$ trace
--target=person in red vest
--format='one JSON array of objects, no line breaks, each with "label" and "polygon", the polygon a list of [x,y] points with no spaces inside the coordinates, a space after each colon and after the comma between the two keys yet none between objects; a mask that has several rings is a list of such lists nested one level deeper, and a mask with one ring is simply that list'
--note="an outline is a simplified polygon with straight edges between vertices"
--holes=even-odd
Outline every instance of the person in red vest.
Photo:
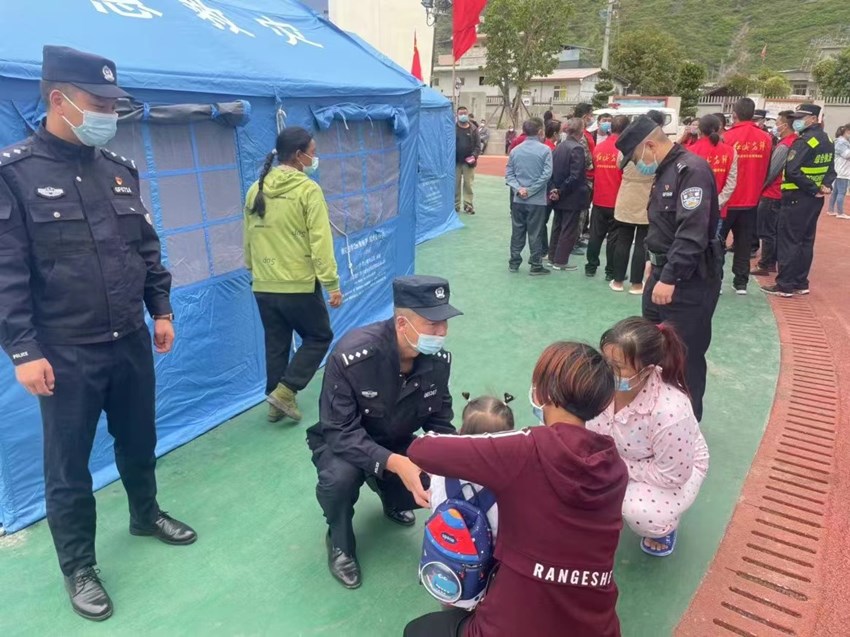
[{"label": "person in red vest", "polygon": [[734,233],[733,285],[738,295],[746,295],[750,272],[751,228],[756,222],[758,204],[762,193],[770,162],[772,147],[772,142],[769,134],[757,127],[753,120],[755,104],[751,98],[742,98],[733,107],[733,125],[725,134],[724,141],[734,147],[738,155],[738,167],[737,184],[728,205],[728,209],[723,229]]},{"label": "person in red vest", "polygon": [[603,238],[606,242],[606,262],[605,266],[606,282],[614,279],[615,226],[614,213],[615,204],[622,179],[622,171],[619,167],[618,151],[615,145],[620,133],[629,125],[629,119],[625,116],[619,115],[611,121],[610,134],[594,149],[593,158],[595,177],[592,201],[593,207],[590,224],[590,235],[587,251],[587,262],[585,266],[585,274],[589,277],[595,276],[600,263],[599,257]]},{"label": "person in red vest", "polygon": [[689,146],[689,150],[705,159],[711,167],[715,177],[721,214],[721,218],[725,218],[727,213],[727,204],[736,187],[737,177],[737,155],[733,147],[722,140],[720,135],[721,123],[715,115],[706,115],[696,121],[698,128],[699,136],[697,141]]},{"label": "person in red vest", "polygon": [[783,172],[791,147],[797,136],[792,127],[793,111],[787,110],[779,113],[773,134],[780,139],[773,150],[765,186],[757,212],[758,234],[761,244],[761,255],[756,267],[750,274],[756,276],[766,276],[777,271],[777,233],[779,214],[781,203],[781,186],[783,179]]}]

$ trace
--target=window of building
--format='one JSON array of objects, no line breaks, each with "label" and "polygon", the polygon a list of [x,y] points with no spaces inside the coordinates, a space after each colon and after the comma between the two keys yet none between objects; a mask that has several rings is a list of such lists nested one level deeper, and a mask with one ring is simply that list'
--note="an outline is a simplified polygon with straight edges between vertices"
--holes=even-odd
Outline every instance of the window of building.
[{"label": "window of building", "polygon": [[792,93],[795,95],[808,95],[808,84],[804,82],[796,82],[792,84]]},{"label": "window of building", "polygon": [[485,84],[485,77],[483,76],[479,76],[479,80],[478,82],[479,86],[484,86]]},{"label": "window of building", "polygon": [[555,85],[553,88],[553,102],[562,102],[566,101],[567,92],[565,86],[561,85]]},{"label": "window of building", "polygon": [[439,87],[440,85],[439,76],[436,75],[432,75],[432,87]]}]

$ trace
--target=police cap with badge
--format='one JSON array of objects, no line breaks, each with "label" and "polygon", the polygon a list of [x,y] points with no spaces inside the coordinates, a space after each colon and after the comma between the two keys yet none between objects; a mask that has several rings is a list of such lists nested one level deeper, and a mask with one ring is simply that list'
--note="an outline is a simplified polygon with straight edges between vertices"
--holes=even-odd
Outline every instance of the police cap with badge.
[{"label": "police cap with badge", "polygon": [[641,115],[631,122],[615,142],[616,148],[623,154],[623,158],[620,163],[620,169],[623,170],[632,159],[637,148],[655,129],[659,127],[657,123],[645,115]]},{"label": "police cap with badge", "polygon": [[84,52],[66,46],[47,45],[43,46],[42,81],[69,84],[94,96],[106,98],[126,98],[131,96],[117,85],[117,71],[114,61],[97,55]]},{"label": "police cap with badge", "polygon": [[821,112],[821,106],[814,104],[800,104],[797,108],[790,116],[795,119],[811,116],[819,119]]},{"label": "police cap with badge", "polygon": [[408,309],[428,320],[436,322],[443,321],[464,314],[449,304],[450,290],[448,280],[439,277],[419,275],[397,277],[393,282],[393,288],[394,306],[398,309]]}]

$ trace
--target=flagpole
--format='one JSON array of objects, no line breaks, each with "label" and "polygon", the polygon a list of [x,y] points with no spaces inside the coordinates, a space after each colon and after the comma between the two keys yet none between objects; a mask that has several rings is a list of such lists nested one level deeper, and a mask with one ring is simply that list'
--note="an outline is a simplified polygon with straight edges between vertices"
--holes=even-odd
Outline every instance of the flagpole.
[{"label": "flagpole", "polygon": [[457,108],[458,101],[459,95],[459,91],[456,82],[456,61],[453,53],[452,74],[452,102],[454,107]]}]

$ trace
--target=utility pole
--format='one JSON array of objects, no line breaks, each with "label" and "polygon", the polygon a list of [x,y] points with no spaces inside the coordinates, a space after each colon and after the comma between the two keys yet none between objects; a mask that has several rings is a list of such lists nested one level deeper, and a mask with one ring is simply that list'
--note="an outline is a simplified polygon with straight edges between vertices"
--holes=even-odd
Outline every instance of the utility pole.
[{"label": "utility pole", "polygon": [[609,61],[609,53],[611,30],[614,7],[616,0],[608,0],[608,6],[606,12],[606,17],[603,48],[602,61],[601,65],[603,69],[608,69]]}]

